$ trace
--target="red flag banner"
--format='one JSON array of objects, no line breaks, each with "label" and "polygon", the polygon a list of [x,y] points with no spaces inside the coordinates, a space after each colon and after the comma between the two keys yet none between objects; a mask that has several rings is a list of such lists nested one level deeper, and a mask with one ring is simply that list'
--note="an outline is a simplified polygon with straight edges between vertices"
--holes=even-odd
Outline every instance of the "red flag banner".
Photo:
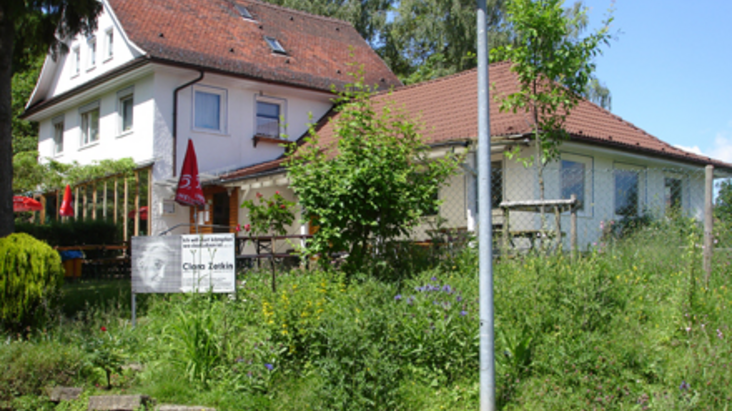
[{"label": "red flag banner", "polygon": [[72,202],[72,197],[71,190],[69,185],[67,185],[64,194],[63,199],[59,211],[59,215],[66,217],[74,215],[74,211],[71,204]]},{"label": "red flag banner", "polygon": [[182,205],[201,207],[205,205],[205,200],[199,179],[196,155],[192,141],[189,139],[187,148],[180,176],[176,194],[175,201]]}]

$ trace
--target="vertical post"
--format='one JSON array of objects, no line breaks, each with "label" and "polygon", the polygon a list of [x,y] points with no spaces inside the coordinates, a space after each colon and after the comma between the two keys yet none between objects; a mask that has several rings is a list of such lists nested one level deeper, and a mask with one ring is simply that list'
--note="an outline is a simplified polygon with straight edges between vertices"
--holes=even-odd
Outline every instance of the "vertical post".
[{"label": "vertical post", "polygon": [[150,236],[152,235],[152,225],[153,209],[152,205],[153,187],[153,176],[152,172],[153,168],[152,166],[147,169],[148,184],[147,186],[148,190],[146,207],[147,205],[147,235]]},{"label": "vertical post", "polygon": [[511,241],[510,237],[510,229],[509,227],[510,223],[509,219],[510,215],[510,211],[508,207],[503,207],[503,235],[502,242],[503,248],[502,253],[503,253],[502,257],[507,256],[510,242]]},{"label": "vertical post", "polygon": [[56,221],[60,221],[60,214],[59,209],[60,211],[61,197],[61,192],[62,191],[58,190],[56,192],[56,209],[55,211]]},{"label": "vertical post", "polygon": [[131,294],[131,309],[132,315],[131,320],[133,329],[136,325],[136,293],[133,291]]},{"label": "vertical post", "polygon": [[92,203],[93,201],[92,208],[92,220],[96,220],[97,214],[97,191],[98,193],[97,184],[95,180],[92,185],[93,190],[92,197]]},{"label": "vertical post", "polygon": [[557,252],[561,252],[563,247],[561,225],[561,218],[560,207],[557,205],[554,206],[555,224],[555,233],[557,244],[556,248]]},{"label": "vertical post", "polygon": [[86,221],[88,214],[88,186],[84,184],[83,189],[83,220]]},{"label": "vertical post", "polygon": [[79,199],[79,186],[74,187],[74,220],[77,220],[79,215],[78,213]]},{"label": "vertical post", "polygon": [[134,208],[135,212],[134,219],[134,227],[133,236],[139,236],[140,220],[140,181],[139,170],[136,170],[134,174],[135,176],[135,187]]},{"label": "vertical post", "polygon": [[123,206],[123,211],[122,209],[123,214],[122,218],[123,224],[123,239],[126,243],[128,240],[128,196],[129,198],[128,191],[128,180],[127,176],[123,176],[124,180],[124,184],[123,189],[124,189],[123,200],[124,201]]},{"label": "vertical post", "polygon": [[570,248],[571,254],[573,258],[577,256],[577,198],[575,193],[571,195],[572,204],[570,210]]},{"label": "vertical post", "polygon": [[41,202],[42,208],[40,211],[40,223],[41,225],[45,224],[46,214],[46,203],[47,205],[45,193],[41,196]]},{"label": "vertical post", "polygon": [[103,217],[106,221],[107,219],[107,207],[108,199],[107,201],[108,193],[108,182],[105,178],[103,188],[104,195],[103,193]]},{"label": "vertical post", "polygon": [[711,165],[707,165],[705,169],[705,194],[704,217],[704,235],[703,268],[705,275],[705,285],[708,289],[712,269],[713,241],[713,175],[714,167]]},{"label": "vertical post", "polygon": [[494,337],[493,298],[493,277],[491,192],[489,96],[489,75],[487,37],[486,0],[478,0],[477,19],[478,91],[478,160],[479,182],[479,286],[480,307],[479,311],[480,323],[479,327],[480,341],[480,411],[493,411],[495,407]]},{"label": "vertical post", "polygon": [[119,178],[115,176],[114,185],[114,199],[113,214],[114,212],[113,219],[115,225],[116,225],[118,221],[118,203],[119,197],[118,193],[119,187],[118,181],[119,183]]}]

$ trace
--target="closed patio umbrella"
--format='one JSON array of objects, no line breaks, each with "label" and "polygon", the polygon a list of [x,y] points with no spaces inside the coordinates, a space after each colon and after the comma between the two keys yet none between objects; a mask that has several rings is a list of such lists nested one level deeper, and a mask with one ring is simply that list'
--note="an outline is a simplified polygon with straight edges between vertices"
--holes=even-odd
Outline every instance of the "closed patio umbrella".
[{"label": "closed patio umbrella", "polygon": [[39,211],[43,208],[42,204],[38,201],[34,199],[28,197],[20,196],[13,196],[13,211],[16,212]]}]

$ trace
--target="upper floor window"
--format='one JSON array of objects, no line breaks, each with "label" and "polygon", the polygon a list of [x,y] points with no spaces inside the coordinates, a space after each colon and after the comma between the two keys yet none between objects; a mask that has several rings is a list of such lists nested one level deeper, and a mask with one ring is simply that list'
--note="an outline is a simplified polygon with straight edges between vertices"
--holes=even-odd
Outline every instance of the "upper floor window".
[{"label": "upper floor window", "polygon": [[81,146],[89,145],[98,141],[100,136],[99,133],[99,116],[100,112],[99,107],[99,101],[92,103],[85,106],[80,109],[81,121]]},{"label": "upper floor window", "polygon": [[117,93],[118,101],[119,134],[124,134],[132,131],[133,127],[134,91],[134,87],[129,87]]},{"label": "upper floor window", "polygon": [[89,53],[88,60],[88,65],[89,69],[93,68],[96,66],[96,62],[97,46],[96,39],[95,37],[91,37],[88,41],[88,49]]},{"label": "upper floor window", "polygon": [[281,112],[280,114],[281,107],[279,104],[262,101],[257,101],[256,130],[256,135],[260,135],[270,137],[280,137],[280,120]]},{"label": "upper floor window", "polygon": [[194,87],[194,99],[193,110],[194,128],[204,131],[213,131],[222,133],[225,132],[226,106],[226,90],[211,87],[201,86]]},{"label": "upper floor window", "polygon": [[113,57],[114,49],[113,47],[114,43],[114,33],[112,29],[111,28],[105,32],[105,53],[104,51],[105,60],[111,59]]},{"label": "upper floor window", "polygon": [[53,151],[54,155],[62,154],[63,150],[63,146],[64,124],[64,116],[58,116],[52,120],[53,130]]},{"label": "upper floor window", "polygon": [[72,65],[73,63],[72,72],[72,76],[78,75],[80,73],[81,63],[80,48],[81,47],[77,46],[73,48],[72,55]]}]

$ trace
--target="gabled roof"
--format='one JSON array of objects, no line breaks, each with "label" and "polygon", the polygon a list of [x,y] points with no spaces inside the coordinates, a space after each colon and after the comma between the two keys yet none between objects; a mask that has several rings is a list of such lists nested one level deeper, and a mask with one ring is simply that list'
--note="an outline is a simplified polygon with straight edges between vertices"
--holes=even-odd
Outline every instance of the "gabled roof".
[{"label": "gabled roof", "polygon": [[[382,90],[402,84],[350,23],[297,11],[253,0],[109,0],[109,4],[131,40],[154,61],[165,62],[237,75],[255,79],[330,91],[332,85],[340,87],[352,81],[347,73],[354,70],[348,63],[355,62],[363,65],[367,84],[378,84]],[[287,54],[273,52],[264,37],[276,38]],[[244,6],[254,19],[243,18],[236,6]]]},{"label": "gabled roof", "polygon": [[[393,102],[395,110],[401,108],[414,119],[423,124],[422,135],[426,144],[434,145],[449,142],[477,140],[478,133],[477,98],[477,70],[470,70],[450,76],[397,89],[390,93],[382,93],[373,97],[374,106],[377,110],[389,101]],[[572,141],[605,146],[659,158],[663,158],[701,166],[708,164],[732,172],[732,165],[707,157],[687,152],[662,141],[610,112],[583,99],[567,118],[565,126]],[[529,135],[532,131],[533,119],[524,112],[500,112],[497,97],[518,91],[517,76],[510,71],[510,62],[491,64],[489,69],[490,93],[490,129],[492,138]],[[336,141],[332,120],[337,114],[321,121],[318,132],[320,146],[331,147]],[[280,162],[258,165],[255,172],[250,166],[221,177],[225,180],[239,179],[263,172],[267,166],[273,168],[282,167]]]}]

